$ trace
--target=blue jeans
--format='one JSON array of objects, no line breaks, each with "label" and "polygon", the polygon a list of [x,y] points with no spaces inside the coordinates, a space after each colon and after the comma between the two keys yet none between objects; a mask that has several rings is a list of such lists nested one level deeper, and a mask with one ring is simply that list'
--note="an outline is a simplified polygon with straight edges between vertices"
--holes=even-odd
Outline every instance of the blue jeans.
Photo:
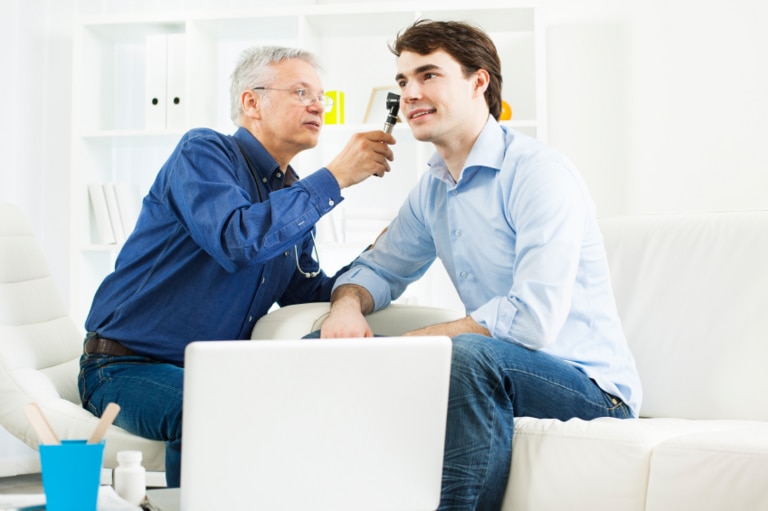
[{"label": "blue jeans", "polygon": [[519,345],[476,334],[462,334],[454,338],[441,500],[439,510],[467,510],[498,511],[501,507],[510,470],[515,416],[566,420],[572,418],[590,419],[601,417],[630,418],[631,413],[628,407],[620,400],[603,391],[586,375],[566,362],[542,352],[529,350]]},{"label": "blue jeans", "polygon": [[110,402],[116,402],[121,408],[114,423],[137,436],[166,442],[166,480],[168,487],[180,487],[182,412],[183,368],[140,356],[112,356],[96,354],[85,354],[81,357],[78,384],[83,407],[99,417]]}]

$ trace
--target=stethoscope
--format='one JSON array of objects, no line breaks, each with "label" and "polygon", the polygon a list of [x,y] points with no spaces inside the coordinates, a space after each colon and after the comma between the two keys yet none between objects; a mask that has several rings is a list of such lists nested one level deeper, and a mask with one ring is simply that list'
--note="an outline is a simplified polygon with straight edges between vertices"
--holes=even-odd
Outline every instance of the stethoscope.
[{"label": "stethoscope", "polygon": [[[319,264],[320,262],[319,255],[315,238],[314,232],[310,230],[310,234],[313,245],[313,251],[315,259],[318,263],[318,271],[310,272],[305,272],[300,265],[297,245],[294,245],[294,251],[296,267],[301,274],[306,278],[314,278],[320,274]],[[264,202],[264,198],[262,192],[259,178],[247,154],[240,143],[237,138],[233,137],[238,146],[238,147],[246,162],[249,170],[255,182],[260,203]]]}]

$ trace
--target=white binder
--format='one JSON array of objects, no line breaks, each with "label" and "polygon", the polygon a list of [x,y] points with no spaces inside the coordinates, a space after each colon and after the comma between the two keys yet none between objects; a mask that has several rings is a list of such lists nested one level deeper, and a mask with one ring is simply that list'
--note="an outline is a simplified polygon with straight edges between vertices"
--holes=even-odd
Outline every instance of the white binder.
[{"label": "white binder", "polygon": [[123,225],[114,183],[109,182],[103,184],[103,188],[110,219],[116,242],[119,244],[123,243],[126,239],[126,234]]},{"label": "white binder", "polygon": [[128,182],[117,182],[113,184],[118,206],[121,221],[124,234],[127,238],[133,231],[141,209],[141,198],[135,184]]},{"label": "white binder", "polygon": [[185,34],[179,33],[177,34],[169,34],[167,37],[167,85],[166,118],[166,127],[172,130],[180,130],[185,128],[186,124],[186,119],[185,114],[186,110],[185,67]]},{"label": "white binder", "polygon": [[116,243],[116,240],[112,226],[104,189],[101,182],[93,182],[88,185],[89,194],[92,206],[97,229],[98,239],[98,243],[108,244]]},{"label": "white binder", "polygon": [[146,40],[146,69],[145,124],[147,129],[165,129],[166,125],[167,69],[167,35],[147,35]]}]

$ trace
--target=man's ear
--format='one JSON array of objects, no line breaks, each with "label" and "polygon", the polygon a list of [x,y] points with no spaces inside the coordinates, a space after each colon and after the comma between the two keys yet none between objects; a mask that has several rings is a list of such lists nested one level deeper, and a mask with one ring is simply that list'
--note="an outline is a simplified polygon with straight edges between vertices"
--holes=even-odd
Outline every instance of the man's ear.
[{"label": "man's ear", "polygon": [[490,79],[489,73],[485,69],[481,68],[475,72],[474,77],[474,82],[475,92],[477,92],[481,95],[484,95],[486,90],[488,87]]},{"label": "man's ear", "polygon": [[246,90],[241,93],[240,99],[243,113],[246,117],[257,119],[261,119],[261,105],[262,107],[261,97],[251,90]]}]

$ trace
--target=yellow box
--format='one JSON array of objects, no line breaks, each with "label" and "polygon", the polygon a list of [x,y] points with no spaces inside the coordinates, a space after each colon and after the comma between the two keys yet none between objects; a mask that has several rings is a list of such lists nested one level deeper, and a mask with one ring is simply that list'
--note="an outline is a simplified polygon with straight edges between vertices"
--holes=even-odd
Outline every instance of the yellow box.
[{"label": "yellow box", "polygon": [[341,91],[332,90],[325,93],[325,95],[333,101],[333,105],[325,110],[324,115],[324,124],[344,124],[344,93]]}]

